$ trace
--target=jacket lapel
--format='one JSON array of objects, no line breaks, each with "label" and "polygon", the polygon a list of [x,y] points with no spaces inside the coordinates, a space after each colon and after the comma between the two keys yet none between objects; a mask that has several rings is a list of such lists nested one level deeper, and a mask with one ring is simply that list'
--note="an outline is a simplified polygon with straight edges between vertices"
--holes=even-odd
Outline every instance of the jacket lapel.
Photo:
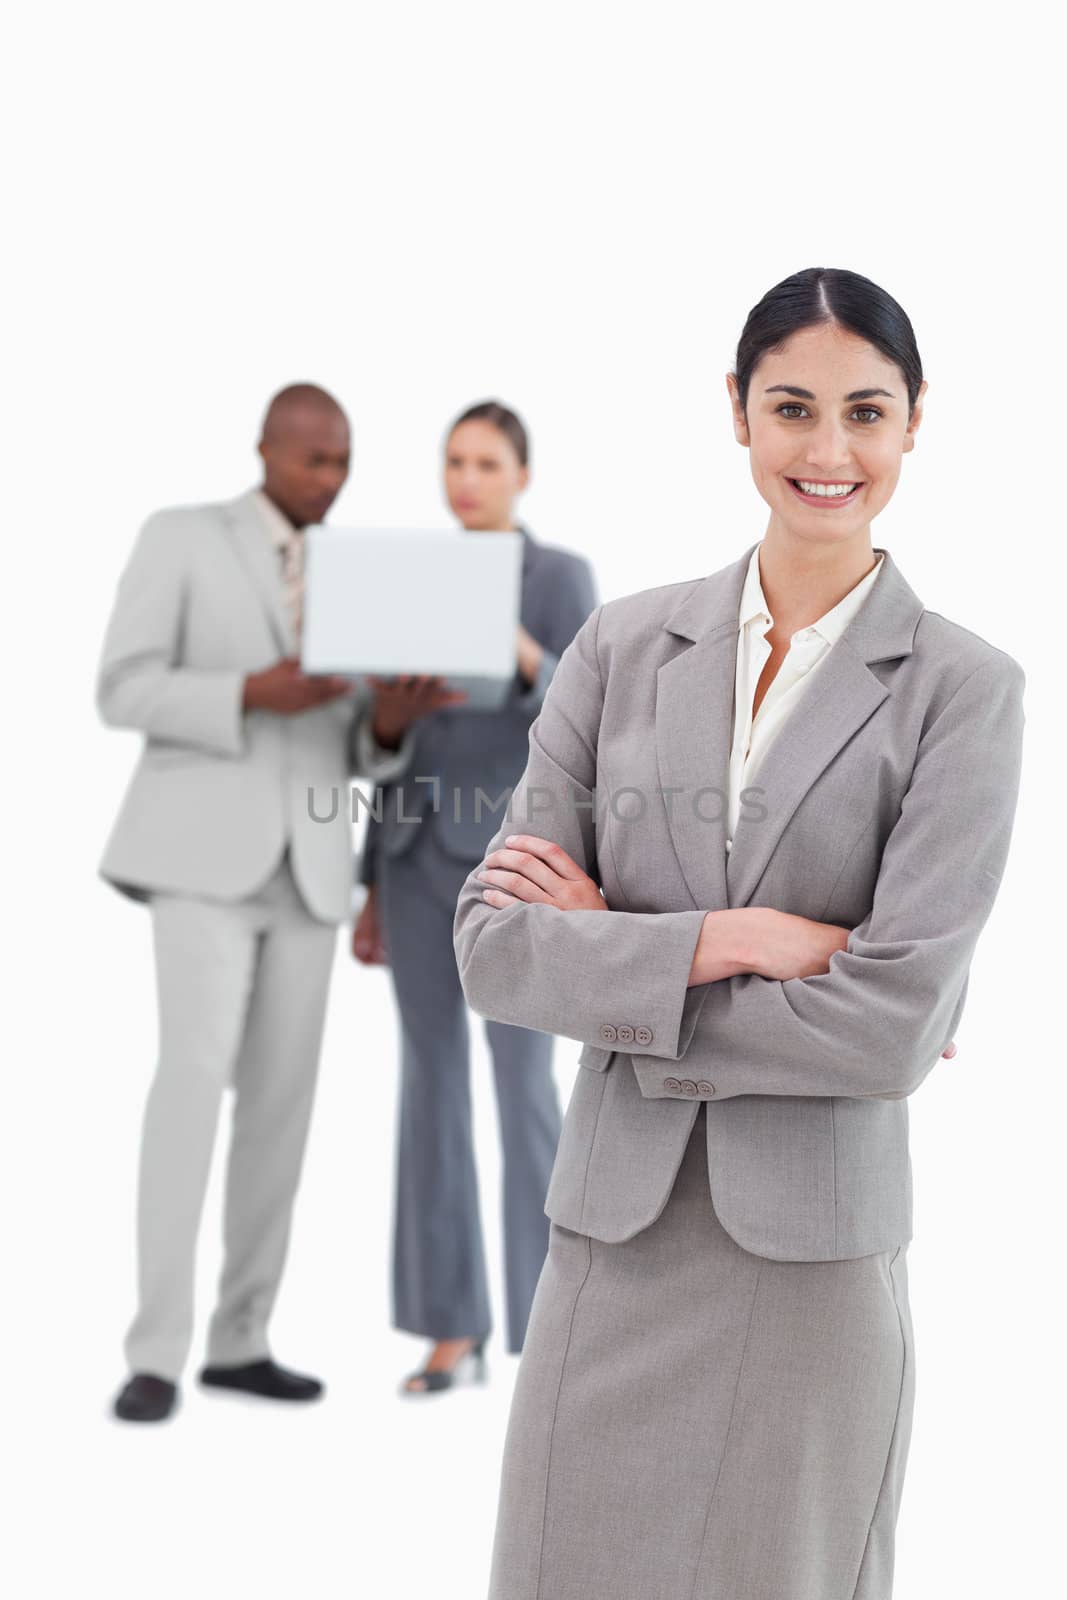
[{"label": "jacket lapel", "polygon": [[535,563],[540,553],[540,544],[525,526],[517,523],[516,530],[522,539],[522,561],[521,566],[522,576],[524,580]]},{"label": "jacket lapel", "polygon": [[269,533],[253,498],[254,491],[250,491],[225,506],[227,529],[255,590],[264,606],[272,629],[283,655],[290,656],[298,653],[286,609],[283,588],[276,555]]},{"label": "jacket lapel", "polygon": [[843,634],[820,665],[809,697],[803,696],[783,726],[778,730],[750,784],[765,814],[749,815],[742,806],[727,863],[728,900],[731,906],[745,906],[753,894],[779,840],[801,800],[836,755],[890,693],[850,649]]},{"label": "jacket lapel", "polygon": [[731,740],[737,643],[737,615],[751,545],[739,560],[700,582],[666,621],[666,629],[693,642],[658,670],[655,733],[659,780],[675,852],[695,906],[716,911],[727,907],[726,854],[725,848],[729,753]]},{"label": "jacket lapel", "polygon": [[665,799],[673,845],[696,906],[712,910],[747,905],[797,805],[833,759],[890,693],[869,664],[908,654],[923,606],[885,550],[881,568],[866,601],[819,667],[810,698],[803,698],[771,743],[752,781],[767,815],[747,815],[744,804],[728,855],[725,848],[730,749],[732,741],[740,595],[753,546],[736,562],[709,576],[688,595],[664,626],[693,643],[658,670],[656,741],[661,786],[683,791]]}]

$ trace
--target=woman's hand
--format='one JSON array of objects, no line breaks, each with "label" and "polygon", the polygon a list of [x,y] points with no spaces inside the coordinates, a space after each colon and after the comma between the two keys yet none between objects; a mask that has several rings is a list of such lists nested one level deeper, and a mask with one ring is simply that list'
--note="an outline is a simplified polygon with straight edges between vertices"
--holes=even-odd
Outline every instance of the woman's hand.
[{"label": "woman's hand", "polygon": [[828,973],[831,954],[847,948],[850,929],[769,908],[751,907],[742,909],[753,965],[748,969],[766,978],[781,980],[809,977]]},{"label": "woman's hand", "polygon": [[393,679],[384,679],[375,675],[368,675],[368,683],[374,691],[372,730],[376,741],[385,748],[398,747],[405,732],[416,720],[446,706],[460,704],[470,698],[465,691],[446,689],[443,675],[401,675]]},{"label": "woman's hand", "polygon": [[388,964],[388,953],[384,940],[377,908],[377,886],[371,885],[363,906],[353,928],[352,945],[352,956],[362,964]]},{"label": "woman's hand", "polygon": [[[694,956],[689,986],[747,973],[781,981],[827,974],[832,953],[847,949],[849,930],[835,924],[823,923],[770,908],[752,907],[710,913],[706,916]],[[955,1041],[950,1041],[940,1054],[950,1060],[958,1053]]]},{"label": "woman's hand", "polygon": [[687,982],[692,986],[750,973],[782,981],[792,978],[812,976],[829,971],[829,958],[835,950],[846,948],[849,930],[769,908],[747,907],[706,913]]},{"label": "woman's hand", "polygon": [[563,910],[609,910],[596,884],[558,844],[533,836],[521,834],[508,836],[505,848],[491,852],[486,858],[483,869],[476,874],[478,880],[496,886],[483,890],[483,899],[495,908],[520,902],[547,904]]}]

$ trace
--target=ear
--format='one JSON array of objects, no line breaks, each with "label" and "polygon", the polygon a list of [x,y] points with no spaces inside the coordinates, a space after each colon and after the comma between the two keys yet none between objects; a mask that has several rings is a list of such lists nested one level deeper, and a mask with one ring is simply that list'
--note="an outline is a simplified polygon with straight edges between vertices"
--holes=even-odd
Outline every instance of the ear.
[{"label": "ear", "polygon": [[726,382],[731,404],[735,437],[738,443],[746,447],[750,445],[750,437],[747,423],[741,403],[737,379],[734,373],[730,372],[726,374]]},{"label": "ear", "polygon": [[531,479],[530,467],[524,466],[520,468],[518,476],[518,487],[517,492],[522,493],[528,486]]},{"label": "ear", "polygon": [[912,414],[908,422],[902,442],[902,450],[907,453],[914,448],[915,436],[922,421],[923,409],[923,401],[928,385],[925,379],[920,384]]}]

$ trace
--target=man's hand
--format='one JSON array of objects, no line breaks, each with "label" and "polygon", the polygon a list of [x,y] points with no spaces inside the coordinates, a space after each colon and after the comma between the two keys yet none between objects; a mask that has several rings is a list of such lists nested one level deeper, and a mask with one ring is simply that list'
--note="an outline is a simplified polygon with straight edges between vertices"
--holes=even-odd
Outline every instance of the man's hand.
[{"label": "man's hand", "polygon": [[445,689],[443,675],[403,675],[390,680],[368,674],[368,682],[375,692],[374,710],[372,728],[376,742],[386,748],[398,747],[404,733],[417,719],[448,705],[463,703],[469,698],[465,691]]},{"label": "man's hand", "polygon": [[354,959],[365,965],[377,964],[388,965],[389,959],[377,907],[377,886],[371,885],[366,899],[353,928],[352,953]]},{"label": "man's hand", "polygon": [[558,844],[533,836],[521,834],[508,836],[505,848],[491,852],[485,859],[483,870],[477,873],[478,880],[498,887],[483,890],[483,899],[495,908],[521,901],[546,904],[565,910],[588,909],[605,911],[610,910],[596,884]]},{"label": "man's hand", "polygon": [[241,707],[245,710],[264,710],[284,715],[298,714],[353,692],[353,685],[345,677],[332,675],[308,675],[303,672],[298,657],[284,657],[266,670],[246,676]]}]

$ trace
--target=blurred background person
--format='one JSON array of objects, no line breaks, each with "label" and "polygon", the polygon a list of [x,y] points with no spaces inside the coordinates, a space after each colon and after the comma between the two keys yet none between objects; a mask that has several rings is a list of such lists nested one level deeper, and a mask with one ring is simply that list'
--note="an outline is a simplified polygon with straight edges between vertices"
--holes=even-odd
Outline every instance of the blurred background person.
[{"label": "blurred background person", "polygon": [[[426,712],[424,684],[373,679],[377,696],[358,716],[359,769],[378,778],[359,871],[369,891],[353,932],[353,955],[362,963],[389,962],[400,1017],[401,1073],[393,1248],[394,1326],[434,1341],[424,1365],[401,1385],[404,1394],[439,1392],[461,1379],[485,1376],[484,1343],[492,1328],[472,1132],[468,1018],[456,962],[452,930],[458,894],[474,863],[482,858],[527,760],[529,732],[560,657],[597,602],[593,572],[586,558],[536,539],[516,518],[515,504],[531,478],[525,426],[513,411],[493,400],[470,407],[446,435],[443,484],[450,509],[470,534],[517,530],[523,543],[520,611],[515,670],[504,705],[490,712],[453,705]],[[491,1021],[484,1024],[492,1060],[503,1157],[503,1210],[508,1350],[521,1351],[532,1297],[549,1242],[544,1202],[561,1126],[559,1097],[552,1070],[553,1036]],[[391,777],[383,763],[403,759],[403,776]],[[476,807],[477,789],[489,799]]]},{"label": "blurred background person", "polygon": [[[106,724],[142,731],[146,742],[100,864],[103,877],[151,909],[159,1013],[159,1057],[145,1112],[138,1191],[138,1307],[124,1347],[131,1375],[114,1403],[117,1416],[130,1421],[160,1421],[174,1410],[193,1332],[195,1246],[224,1088],[236,1088],[225,1197],[225,1258],[201,1382],[281,1400],[306,1402],[321,1394],[321,1382],[280,1368],[270,1356],[266,1330],[279,1284],[310,1117],[337,926],[351,911],[351,832],[347,802],[355,698],[344,678],[304,675],[299,664],[303,592],[303,528],[324,518],[349,474],[349,425],[337,400],[313,384],[282,389],[269,403],[261,433],[262,485],[230,502],[168,509],[147,519],[121,578],[102,653],[96,700]],[[334,785],[345,797],[331,822],[312,819],[308,786],[326,791],[315,812],[326,817]]]}]

